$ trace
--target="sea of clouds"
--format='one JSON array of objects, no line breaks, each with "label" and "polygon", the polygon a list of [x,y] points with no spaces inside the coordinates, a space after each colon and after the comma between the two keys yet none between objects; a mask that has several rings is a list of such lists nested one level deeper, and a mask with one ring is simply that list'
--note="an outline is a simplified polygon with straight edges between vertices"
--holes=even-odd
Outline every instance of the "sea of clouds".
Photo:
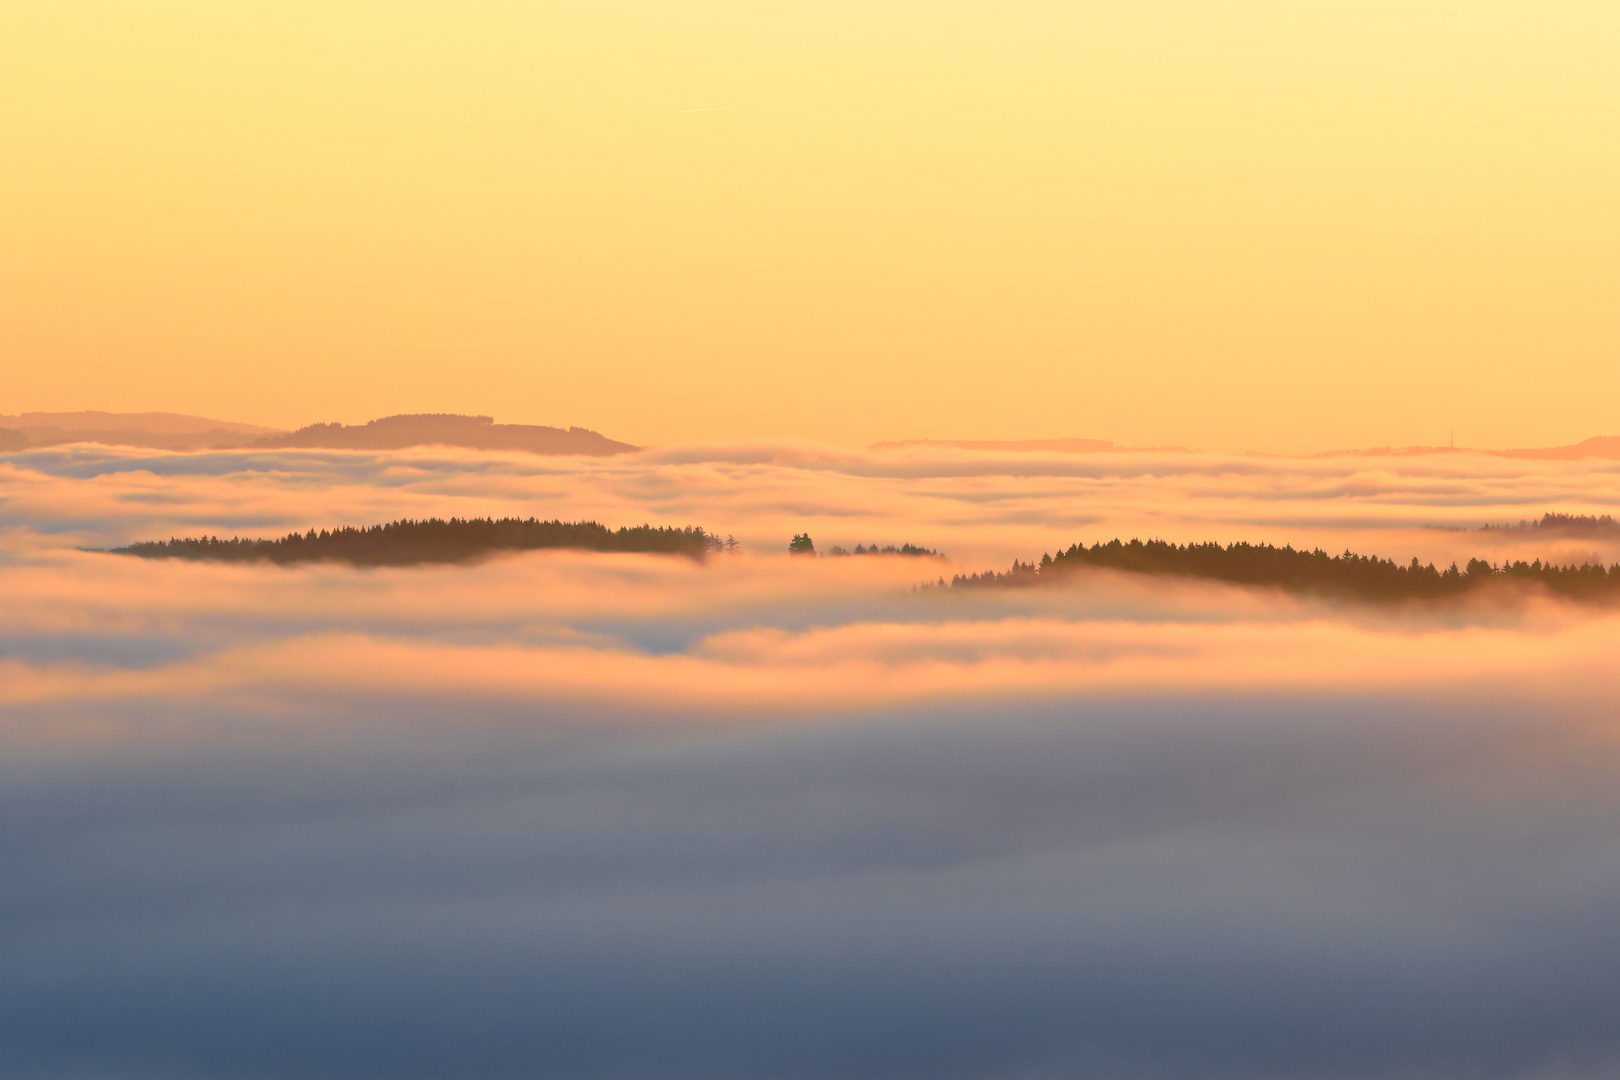
[{"label": "sea of clouds", "polygon": [[[788,444],[676,447],[603,460],[441,451],[157,453],[82,446],[0,456],[0,1076],[160,1077],[1597,1077],[1620,1069],[1612,1006],[1620,987],[1620,733],[1615,652],[1620,613],[1520,595],[1434,608],[1348,606],[1231,587],[1100,573],[1066,589],[952,592],[918,585],[1113,536],[1265,541],[1408,558],[1620,559],[1602,543],[1477,529],[1553,511],[1611,514],[1620,503],[1620,462],[1530,462],[1470,455],[1302,460],[1159,453],[1070,456],[919,449],[867,452]],[[739,552],[707,559],[536,551],[459,566],[369,569],[153,562],[84,550],[173,535],[264,535],[406,517],[496,515],[701,526],[741,541]],[[787,537],[808,530],[820,546],[914,542],[950,559],[789,558]]]}]

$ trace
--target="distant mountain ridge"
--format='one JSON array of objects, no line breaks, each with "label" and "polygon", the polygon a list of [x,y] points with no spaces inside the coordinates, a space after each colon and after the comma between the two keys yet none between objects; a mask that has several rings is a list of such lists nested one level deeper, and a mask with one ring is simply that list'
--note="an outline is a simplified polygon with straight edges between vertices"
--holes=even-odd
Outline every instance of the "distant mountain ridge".
[{"label": "distant mountain ridge", "polygon": [[1192,452],[1185,446],[1120,446],[1108,440],[1072,437],[1062,438],[1022,440],[910,440],[882,441],[870,445],[867,449],[878,450],[930,447],[1001,452],[1047,452],[1081,454],[1116,452]]},{"label": "distant mountain ridge", "polygon": [[872,444],[869,448],[873,450],[919,447],[942,447],[958,449],[1000,451],[1044,451],[1070,453],[1090,453],[1107,452],[1117,449],[1111,441],[1085,438],[1059,438],[1055,439],[1020,440],[913,440],[885,441]]},{"label": "distant mountain ridge", "polygon": [[[263,426],[168,412],[120,413],[88,410],[72,412],[28,412],[0,416],[0,454],[78,442],[178,451],[260,448],[319,448],[385,450],[431,445],[490,450],[516,450],[545,455],[613,456],[641,449],[586,428],[496,423],[491,416],[438,413],[399,414],[356,425],[318,422],[291,432]],[[1452,446],[1375,447],[1294,455],[1251,451],[1252,456],[1272,458],[1391,457],[1468,453],[1532,460],[1620,459],[1620,435],[1592,437],[1577,443],[1550,447],[1486,450]],[[1075,437],[1019,440],[901,440],[873,442],[868,449],[944,448],[974,451],[1084,454],[1146,452],[1194,452],[1181,446],[1120,446],[1108,440]]]},{"label": "distant mountain ridge", "polygon": [[[1542,448],[1483,450],[1457,446],[1393,446],[1332,450],[1306,454],[1292,454],[1249,451],[1250,456],[1270,458],[1395,457],[1472,453],[1511,458],[1550,460],[1578,460],[1588,458],[1620,459],[1620,436],[1597,436],[1572,444]],[[998,452],[1049,452],[1077,454],[1143,452],[1193,452],[1182,446],[1121,446],[1107,440],[1083,438],[1055,438],[1024,440],[895,440],[872,443],[867,449],[880,450],[933,447]]]},{"label": "distant mountain ridge", "polygon": [[116,413],[85,411],[61,413],[26,413],[0,417],[0,453],[13,453],[33,448],[82,442],[177,451],[261,448],[401,449],[423,445],[442,445],[473,449],[516,450],[548,455],[610,456],[640,449],[588,429],[493,423],[493,417],[452,414],[404,414],[381,418],[362,425],[314,424],[292,431],[172,413]]},{"label": "distant mountain ridge", "polygon": [[[1480,450],[1459,446],[1428,446],[1382,447],[1325,451],[1307,455],[1313,458],[1323,458],[1347,456],[1378,457],[1405,457],[1438,454],[1458,454],[1475,453],[1498,457],[1547,460],[1577,460],[1591,458],[1620,459],[1620,436],[1596,436],[1577,443],[1552,447],[1496,450]],[[1257,456],[1280,457],[1289,455],[1262,454]]]},{"label": "distant mountain ridge", "polygon": [[452,414],[401,414],[351,426],[336,423],[312,424],[291,433],[265,436],[252,442],[255,447],[294,447],[387,450],[423,445],[443,445],[473,449],[517,450],[554,455],[610,456],[637,450],[636,446],[606,438],[597,432],[579,427],[565,429],[548,426],[494,423],[493,417]]},{"label": "distant mountain ridge", "polygon": [[70,412],[29,412],[13,415],[0,415],[0,427],[22,430],[52,430],[137,431],[165,435],[192,435],[219,431],[237,434],[263,435],[279,432],[277,428],[168,412],[119,413],[93,410]]},{"label": "distant mountain ridge", "polygon": [[244,446],[253,438],[278,432],[275,428],[166,412],[120,413],[90,410],[73,412],[27,412],[10,416],[0,415],[0,452],[14,452],[31,447],[87,442],[173,450],[217,449]]},{"label": "distant mountain ridge", "polygon": [[1571,460],[1594,457],[1620,460],[1620,436],[1596,436],[1575,444],[1546,448],[1514,449],[1493,452],[1500,456],[1518,458],[1556,460]]}]

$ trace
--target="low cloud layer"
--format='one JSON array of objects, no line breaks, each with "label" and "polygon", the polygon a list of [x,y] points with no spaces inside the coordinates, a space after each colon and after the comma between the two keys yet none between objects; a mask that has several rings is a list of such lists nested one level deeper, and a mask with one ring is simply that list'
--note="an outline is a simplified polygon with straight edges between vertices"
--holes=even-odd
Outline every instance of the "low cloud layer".
[{"label": "low cloud layer", "polygon": [[[1425,528],[1614,509],[1614,465],[1457,458],[1310,462],[1166,455],[1067,457],[777,447],[682,448],[588,462],[447,452],[142,455],[75,447],[0,460],[0,1074],[22,1076],[1105,1076],[1123,1077],[1608,1076],[1620,1060],[1606,1003],[1620,993],[1620,827],[1613,612],[1522,596],[1440,608],[1343,606],[1228,587],[1097,573],[1066,589],[961,594],[913,588],[941,576],[1112,534],[1292,542],[1440,559],[1506,553],[1524,537]],[[144,561],[76,549],[179,533],[254,534],[412,516],[492,514],[702,525],[740,537],[748,551],[708,561],[541,551],[461,566],[365,570]],[[956,559],[790,559],[786,537],[808,529],[820,544],[917,541]]]},{"label": "low cloud layer", "polygon": [[1136,535],[1178,540],[1267,540],[1304,546],[1386,548],[1380,555],[1449,559],[1522,543],[1524,538],[1454,534],[1435,527],[1466,528],[1538,517],[1547,510],[1608,514],[1620,510],[1620,461],[1536,462],[1468,455],[1404,458],[1281,459],[1192,454],[1050,455],[970,452],[937,448],[858,452],[808,445],[776,444],[767,446],[674,448],[606,459],[554,458],[428,449],[383,453],[332,451],[233,451],[173,454],[76,447],[0,456],[0,491],[7,524],[108,543],[203,531],[249,535],[434,514],[598,517],[606,524],[695,524],[736,536],[757,551],[781,551],[790,535],[808,529],[821,545],[911,541],[945,551],[962,562],[1001,562],[1070,543]]}]

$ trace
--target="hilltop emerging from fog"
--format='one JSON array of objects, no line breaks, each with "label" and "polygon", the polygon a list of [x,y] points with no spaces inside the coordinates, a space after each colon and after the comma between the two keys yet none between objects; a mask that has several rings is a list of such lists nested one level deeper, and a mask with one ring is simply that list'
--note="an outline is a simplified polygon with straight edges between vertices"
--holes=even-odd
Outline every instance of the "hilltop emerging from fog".
[{"label": "hilltop emerging from fog", "polygon": [[1529,532],[1539,536],[1607,538],[1620,537],[1620,523],[1611,515],[1576,515],[1548,512],[1539,520],[1522,520],[1517,524],[1496,525],[1486,524],[1481,531]]},{"label": "hilltop emerging from fog", "polygon": [[254,441],[254,446],[386,450],[425,445],[442,445],[475,449],[524,451],[541,454],[607,456],[634,451],[639,447],[607,438],[594,431],[578,427],[565,429],[547,426],[493,423],[493,417],[450,414],[401,414],[351,426],[335,423],[313,424],[287,434],[267,436]]},{"label": "hilltop emerging from fog", "polygon": [[166,412],[122,413],[82,411],[74,412],[32,412],[0,417],[0,452],[14,452],[33,447],[78,443],[95,443],[180,451],[231,448],[249,445],[256,438],[277,433],[273,428]]},{"label": "hilltop emerging from fog", "polygon": [[1063,583],[1085,569],[1106,569],[1148,575],[1174,576],[1371,601],[1430,600],[1456,596],[1492,584],[1513,582],[1540,587],[1556,595],[1581,599],[1612,599],[1620,595],[1620,564],[1606,568],[1601,564],[1561,565],[1542,561],[1495,564],[1472,558],[1461,570],[1455,563],[1443,571],[1414,559],[1408,564],[1347,552],[1334,557],[1319,549],[1309,551],[1240,542],[1223,547],[1220,543],[1174,544],[1159,540],[1114,541],[1080,546],[1043,556],[1039,564],[1015,562],[1009,571],[955,576],[947,587],[955,589],[1026,587]]},{"label": "hilltop emerging from fog", "polygon": [[[363,424],[315,423],[291,431],[175,413],[121,413],[83,411],[0,415],[0,454],[77,442],[178,451],[260,448],[348,449],[382,451],[424,446],[600,457],[629,453],[641,448],[586,428],[498,423],[491,416],[442,413],[400,414],[375,419]],[[1536,460],[1620,459],[1620,436],[1598,436],[1562,446],[1493,450],[1451,446],[1370,447],[1298,454],[1251,451],[1252,456],[1268,458],[1407,457],[1434,455],[1477,455]],[[1135,453],[1196,453],[1185,446],[1123,446],[1104,439],[1072,437],[1016,440],[932,439],[875,442],[868,449],[878,451],[943,449],[973,452],[1084,455]],[[705,439],[700,431],[689,437]]]},{"label": "hilltop emerging from fog", "polygon": [[206,537],[137,543],[114,549],[113,553],[152,558],[274,563],[337,562],[361,566],[394,566],[471,561],[498,552],[551,549],[678,554],[697,558],[726,546],[722,540],[700,528],[637,526],[613,530],[593,521],[569,522],[528,519],[435,519],[401,520],[381,525],[292,533],[277,539],[254,539]]},{"label": "hilltop emerging from fog", "polygon": [[389,450],[431,445],[487,450],[515,450],[547,455],[611,456],[639,449],[584,428],[494,423],[493,417],[450,414],[406,414],[381,418],[362,425],[316,423],[289,433],[272,428],[172,413],[114,413],[89,411],[70,413],[29,413],[0,417],[0,454],[69,443],[91,443],[177,451],[253,448],[316,448]]}]

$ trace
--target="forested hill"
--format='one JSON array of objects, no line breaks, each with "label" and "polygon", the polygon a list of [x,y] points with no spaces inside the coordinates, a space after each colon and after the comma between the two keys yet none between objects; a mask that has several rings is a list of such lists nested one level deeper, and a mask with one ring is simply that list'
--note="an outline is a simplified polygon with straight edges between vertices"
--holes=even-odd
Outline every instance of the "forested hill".
[{"label": "forested hill", "polygon": [[317,561],[331,561],[366,566],[464,562],[497,552],[543,549],[576,549],[596,551],[678,554],[698,558],[723,546],[721,540],[699,528],[656,527],[647,525],[611,530],[596,522],[543,521],[535,519],[435,519],[401,520],[381,525],[292,533],[278,539],[253,539],[206,537],[135,543],[112,552],[143,557],[288,564]]},{"label": "forested hill", "polygon": [[1620,565],[1570,565],[1520,561],[1498,565],[1472,558],[1464,569],[1453,565],[1443,571],[1412,558],[1409,564],[1348,552],[1333,557],[1320,549],[1309,551],[1238,542],[1224,547],[1218,543],[1178,545],[1158,540],[1123,542],[1117,539],[1105,544],[1079,545],[1043,557],[1039,564],[1017,562],[1007,571],[955,576],[949,588],[997,588],[1047,585],[1069,580],[1086,568],[1104,568],[1150,575],[1170,575],[1377,601],[1439,598],[1463,594],[1494,583],[1515,582],[1538,585],[1557,595],[1587,599],[1620,597]]},{"label": "forested hill", "polygon": [[384,450],[434,444],[485,450],[517,450],[550,455],[608,456],[635,451],[637,447],[607,438],[594,431],[577,427],[565,429],[548,426],[494,423],[492,417],[450,414],[404,414],[377,419],[360,426],[337,423],[312,424],[287,434],[272,435],[257,440],[254,445],[262,447],[288,447]]},{"label": "forested hill", "polygon": [[1533,532],[1543,536],[1609,538],[1620,538],[1620,524],[1610,515],[1576,515],[1548,512],[1540,520],[1522,520],[1518,524],[1496,525],[1487,524],[1480,531]]}]

